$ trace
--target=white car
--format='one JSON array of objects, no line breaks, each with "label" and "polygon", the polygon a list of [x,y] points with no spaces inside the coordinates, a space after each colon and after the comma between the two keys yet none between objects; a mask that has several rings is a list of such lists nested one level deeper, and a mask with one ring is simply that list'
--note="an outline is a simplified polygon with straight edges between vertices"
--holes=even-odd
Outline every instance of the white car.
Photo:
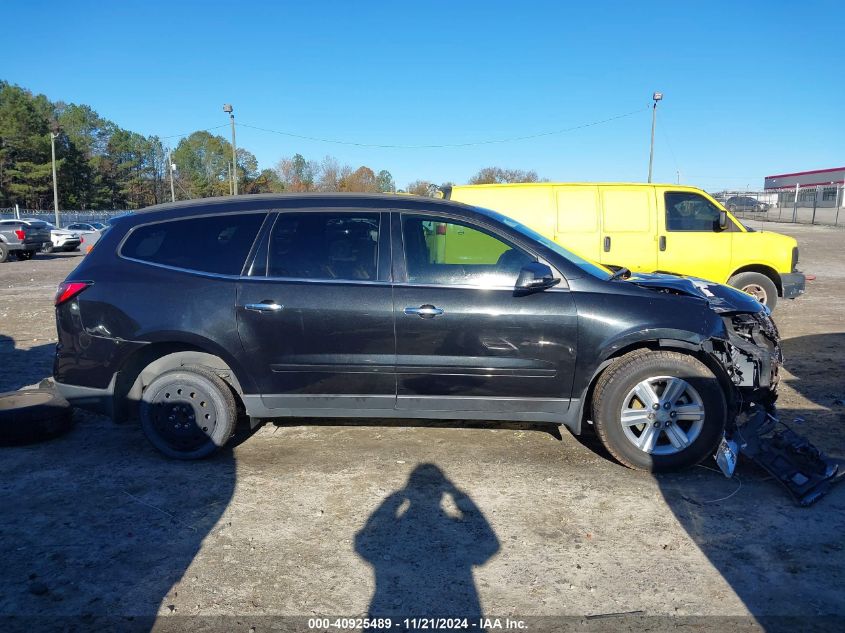
[{"label": "white car", "polygon": [[78,232],[73,231],[66,229],[58,229],[49,222],[45,222],[50,231],[51,237],[51,241],[43,243],[42,248],[42,252],[49,253],[60,251],[71,251],[78,250],[82,242],[82,238]]},{"label": "white car", "polygon": [[86,223],[81,222],[68,225],[64,230],[69,230],[79,234],[81,236],[84,247],[87,248],[97,242],[103,231],[108,227],[105,223],[95,222]]}]

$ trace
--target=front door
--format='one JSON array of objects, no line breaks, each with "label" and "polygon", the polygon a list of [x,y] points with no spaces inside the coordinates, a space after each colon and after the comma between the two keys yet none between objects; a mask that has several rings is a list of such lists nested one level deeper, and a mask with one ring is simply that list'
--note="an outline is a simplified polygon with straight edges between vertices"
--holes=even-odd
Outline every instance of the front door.
[{"label": "front door", "polygon": [[720,209],[700,194],[687,191],[665,191],[663,195],[658,254],[658,267],[660,271],[700,277],[724,284],[731,272],[732,240],[733,234],[731,220],[727,230],[721,229],[719,223]]},{"label": "front door", "polygon": [[260,389],[264,405],[271,409],[394,408],[395,396],[395,347],[392,293],[389,281],[389,237],[382,229],[388,222],[388,215],[375,211],[326,211],[280,212],[255,254],[247,274],[238,286],[237,315],[239,335]]},{"label": "front door", "polygon": [[569,402],[575,357],[576,322],[573,298],[567,289],[554,289],[516,297],[513,286],[523,265],[538,258],[491,229],[443,214],[403,213],[394,215],[394,300],[396,319],[398,408],[454,411],[458,417],[461,411],[517,412],[529,411],[561,412]]}]

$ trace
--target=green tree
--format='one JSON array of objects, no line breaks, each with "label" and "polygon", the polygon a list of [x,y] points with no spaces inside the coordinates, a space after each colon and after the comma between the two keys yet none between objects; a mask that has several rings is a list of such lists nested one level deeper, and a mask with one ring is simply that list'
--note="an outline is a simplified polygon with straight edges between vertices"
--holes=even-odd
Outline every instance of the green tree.
[{"label": "green tree", "polygon": [[53,120],[53,108],[44,95],[34,96],[28,91],[0,80],[0,205],[7,206],[17,203],[30,208],[44,206],[47,201],[52,200],[51,179],[50,125]]},{"label": "green tree", "polygon": [[391,174],[388,170],[383,169],[378,172],[376,179],[377,183],[377,190],[384,193],[395,192],[396,189],[394,180]]}]

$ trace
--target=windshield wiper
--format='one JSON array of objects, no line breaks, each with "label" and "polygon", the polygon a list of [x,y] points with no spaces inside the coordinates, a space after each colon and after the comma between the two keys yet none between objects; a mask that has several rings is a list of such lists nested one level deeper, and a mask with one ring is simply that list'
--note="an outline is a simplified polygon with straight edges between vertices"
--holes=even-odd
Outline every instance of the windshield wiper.
[{"label": "windshield wiper", "polygon": [[624,267],[620,267],[612,274],[609,280],[614,280],[630,276],[631,272],[630,270]]}]

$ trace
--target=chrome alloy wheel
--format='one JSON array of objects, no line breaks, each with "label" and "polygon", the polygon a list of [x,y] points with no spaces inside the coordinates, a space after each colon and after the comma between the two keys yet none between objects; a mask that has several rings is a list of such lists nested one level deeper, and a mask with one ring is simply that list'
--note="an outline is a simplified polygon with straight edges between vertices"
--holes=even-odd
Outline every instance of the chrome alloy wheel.
[{"label": "chrome alloy wheel", "polygon": [[705,418],[705,409],[699,393],[687,382],[680,378],[668,376],[658,376],[645,379],[637,384],[625,397],[620,414],[620,421],[626,438],[639,449],[652,455],[671,455],[681,452],[693,443],[701,433]]},{"label": "chrome alloy wheel", "polygon": [[765,305],[767,304],[768,297],[766,291],[761,285],[752,283],[745,286],[740,289],[744,292],[754,297],[761,303]]}]

